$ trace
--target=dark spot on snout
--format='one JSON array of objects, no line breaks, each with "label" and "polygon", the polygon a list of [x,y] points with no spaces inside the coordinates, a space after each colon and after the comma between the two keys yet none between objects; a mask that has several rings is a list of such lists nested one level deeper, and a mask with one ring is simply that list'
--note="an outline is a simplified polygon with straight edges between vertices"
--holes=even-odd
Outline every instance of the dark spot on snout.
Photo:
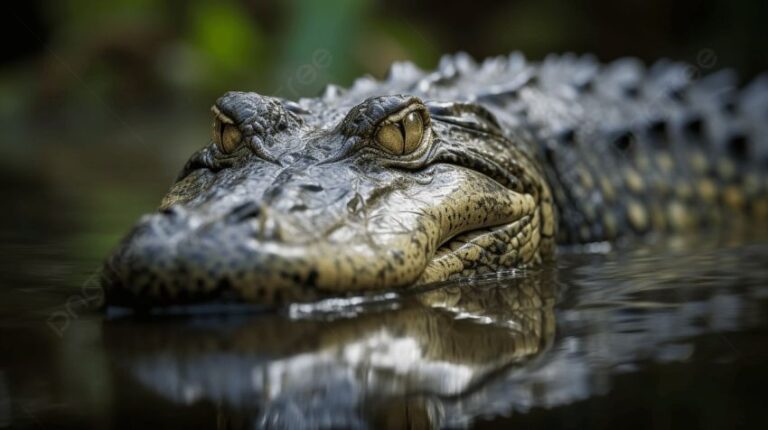
[{"label": "dark spot on snout", "polygon": [[249,201],[241,204],[235,207],[229,214],[228,219],[233,222],[239,222],[258,217],[261,212],[261,208],[259,204],[253,201]]},{"label": "dark spot on snout", "polygon": [[318,192],[323,191],[324,188],[320,185],[316,184],[301,184],[300,187],[302,189],[311,192]]}]

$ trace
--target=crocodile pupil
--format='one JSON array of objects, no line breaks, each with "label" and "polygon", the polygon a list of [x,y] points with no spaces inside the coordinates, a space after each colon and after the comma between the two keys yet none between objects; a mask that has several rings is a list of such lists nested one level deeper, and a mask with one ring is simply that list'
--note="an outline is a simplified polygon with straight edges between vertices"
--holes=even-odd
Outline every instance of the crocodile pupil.
[{"label": "crocodile pupil", "polygon": [[417,149],[421,141],[423,134],[423,124],[420,113],[411,112],[404,118],[403,123],[405,138],[405,144],[403,152],[405,154],[411,153]]}]

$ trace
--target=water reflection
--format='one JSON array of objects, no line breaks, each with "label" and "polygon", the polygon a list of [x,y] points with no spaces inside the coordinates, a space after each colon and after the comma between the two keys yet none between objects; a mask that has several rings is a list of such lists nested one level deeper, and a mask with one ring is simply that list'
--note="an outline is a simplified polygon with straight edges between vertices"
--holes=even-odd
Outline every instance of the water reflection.
[{"label": "water reflection", "polygon": [[109,324],[105,332],[108,347],[137,380],[174,402],[189,404],[205,399],[220,405],[241,420],[245,413],[257,424],[282,424],[288,427],[359,427],[369,421],[394,425],[404,422],[438,425],[483,412],[476,409],[454,411],[446,406],[478,390],[499,372],[509,372],[533,360],[552,344],[555,332],[554,307],[557,292],[553,282],[542,282],[539,275],[509,282],[485,281],[447,287],[378,306],[356,315],[337,318],[327,315],[310,315],[298,320],[274,315],[264,315],[239,321],[207,319],[170,324],[151,322],[139,325],[132,322]]},{"label": "water reflection", "polygon": [[[766,326],[766,245],[674,250],[667,244],[657,249],[646,248],[633,254],[564,255],[559,268],[530,273],[523,279],[499,279],[452,286],[384,303],[354,314],[264,315],[243,318],[147,321],[117,320],[104,324],[106,349],[135,380],[176,404],[189,405],[207,402],[218,406],[219,424],[285,428],[382,427],[444,427],[467,426],[482,418],[528,412],[533,408],[552,408],[611,392],[613,377],[646,368],[648,364],[695,361],[703,334],[721,333],[722,345],[714,351],[707,345],[708,360],[727,361],[734,358],[735,348],[728,343],[727,333]],[[569,280],[562,287],[555,277]]]}]

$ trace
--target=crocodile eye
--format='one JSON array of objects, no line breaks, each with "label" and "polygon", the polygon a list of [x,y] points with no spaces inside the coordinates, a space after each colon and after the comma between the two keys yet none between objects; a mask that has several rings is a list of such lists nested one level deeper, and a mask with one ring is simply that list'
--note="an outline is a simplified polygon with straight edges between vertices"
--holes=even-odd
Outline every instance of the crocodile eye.
[{"label": "crocodile eye", "polygon": [[212,135],[212,140],[223,153],[227,154],[232,152],[237,149],[242,139],[242,134],[235,124],[229,122],[227,117],[223,120],[217,115],[214,120]]},{"label": "crocodile eye", "polygon": [[415,151],[421,143],[424,133],[424,125],[422,115],[417,112],[410,112],[403,118],[397,122],[389,123],[380,126],[376,133],[375,139],[379,145],[389,152],[396,155],[406,155]]}]

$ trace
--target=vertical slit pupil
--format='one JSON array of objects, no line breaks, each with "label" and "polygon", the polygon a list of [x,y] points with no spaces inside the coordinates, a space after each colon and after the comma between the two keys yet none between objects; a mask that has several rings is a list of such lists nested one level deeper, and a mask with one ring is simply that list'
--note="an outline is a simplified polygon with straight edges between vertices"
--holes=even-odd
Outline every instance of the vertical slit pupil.
[{"label": "vertical slit pupil", "polygon": [[406,146],[406,131],[404,126],[403,125],[402,121],[399,121],[395,124],[396,126],[400,132],[402,140],[402,145],[400,149],[400,155],[401,155],[405,154]]}]

